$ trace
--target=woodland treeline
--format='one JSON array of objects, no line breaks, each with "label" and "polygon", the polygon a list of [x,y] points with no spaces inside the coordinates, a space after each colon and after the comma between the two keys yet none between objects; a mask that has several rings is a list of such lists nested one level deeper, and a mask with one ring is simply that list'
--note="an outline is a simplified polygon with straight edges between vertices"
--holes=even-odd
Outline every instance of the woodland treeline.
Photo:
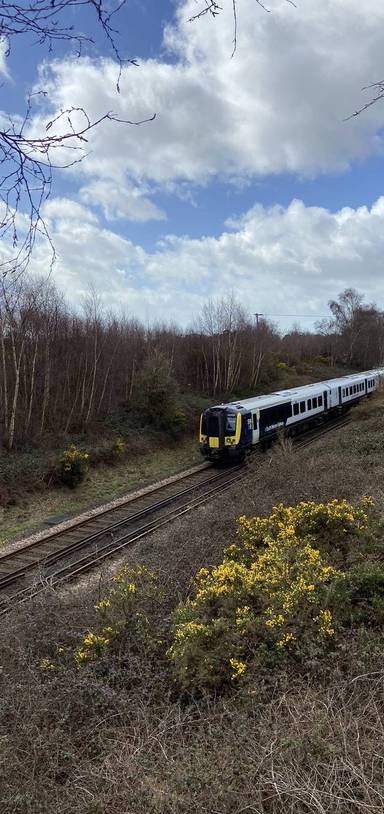
[{"label": "woodland treeline", "polygon": [[217,399],[232,393],[247,394],[272,385],[278,377],[279,368],[320,357],[332,364],[343,364],[359,369],[382,364],[384,356],[384,316],[374,305],[364,305],[363,296],[352,289],[345,290],[336,301],[330,303],[330,318],[317,326],[316,332],[310,333],[294,330],[282,337],[272,323],[260,320],[257,326],[244,308],[232,297],[206,304],[191,329],[183,330],[175,325],[158,324],[148,328],[135,319],[122,317],[103,311],[95,294],[89,294],[80,312],[73,312],[51,282],[22,278],[16,281],[3,281],[0,296],[0,426],[2,447],[10,449],[27,443],[42,444],[47,436],[84,432],[118,411],[137,410],[149,424],[174,409],[176,390],[208,394]]}]

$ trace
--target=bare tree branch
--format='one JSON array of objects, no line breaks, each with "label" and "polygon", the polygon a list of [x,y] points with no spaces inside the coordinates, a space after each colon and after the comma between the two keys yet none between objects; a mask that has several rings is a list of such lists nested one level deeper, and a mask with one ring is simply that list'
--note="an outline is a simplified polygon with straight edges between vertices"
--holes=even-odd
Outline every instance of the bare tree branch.
[{"label": "bare tree branch", "polygon": [[[219,3],[214,0],[204,0],[204,4],[202,8],[189,18],[188,22],[193,22],[207,15],[208,14],[215,18],[223,11],[224,7],[219,5]],[[237,48],[237,33],[238,23],[237,4],[238,0],[229,0],[232,6],[233,26],[233,48],[231,58],[234,56]],[[263,4],[262,0],[255,0],[255,3],[262,8],[265,12],[270,13],[270,10]],[[296,7],[294,0],[284,0],[293,6]]]},{"label": "bare tree branch", "polygon": [[[92,121],[83,108],[73,107],[63,110],[53,119],[46,124],[44,135],[36,137],[30,134],[33,102],[35,96],[46,96],[45,90],[29,96],[24,119],[10,118],[0,123],[0,200],[3,206],[0,215],[0,237],[8,237],[13,247],[13,255],[0,263],[0,269],[4,275],[11,271],[24,271],[28,264],[38,235],[44,235],[52,248],[52,263],[55,258],[55,253],[42,212],[42,205],[49,197],[51,190],[53,170],[68,168],[83,160],[86,154],[84,148],[89,132],[106,121],[129,125],[140,125],[155,119],[153,115],[142,121],[132,121],[123,119],[111,111]],[[93,43],[92,37],[67,24],[64,12],[88,8],[95,13],[100,27],[106,38],[118,66],[116,88],[119,93],[122,70],[127,65],[137,66],[136,59],[123,59],[116,41],[118,32],[112,25],[114,16],[125,5],[126,0],[106,2],[102,0],[33,0],[14,2],[0,1],[0,38],[7,43],[6,55],[10,54],[13,37],[32,35],[37,38],[34,44],[41,45],[47,43],[51,52],[56,41],[63,41],[74,45],[76,54],[81,54],[84,43]],[[70,157],[65,160],[64,151],[71,151]],[[28,226],[23,224],[27,215]]]},{"label": "bare tree branch", "polygon": [[348,121],[353,118],[359,116],[363,112],[376,103],[384,98],[384,80],[381,81],[376,82],[362,88],[362,91],[373,90],[375,91],[373,98],[372,98],[360,108],[350,115],[343,120]]},{"label": "bare tree branch", "polygon": [[[28,266],[38,233],[44,235],[49,241],[52,251],[52,263],[56,257],[42,212],[42,205],[50,196],[53,170],[69,168],[82,161],[86,154],[84,146],[88,141],[88,134],[105,121],[137,126],[154,120],[155,115],[145,120],[135,121],[123,119],[111,111],[106,113],[95,120],[91,120],[84,108],[74,107],[62,111],[46,125],[46,132],[50,134],[36,138],[28,136],[25,132],[32,111],[32,98],[30,96],[25,116],[19,129],[10,119],[8,127],[0,131],[0,199],[3,204],[3,211],[0,222],[0,237],[10,236],[15,253],[11,258],[0,262],[0,269],[4,275],[15,267],[21,272]],[[29,224],[24,237],[20,238],[24,231],[22,226],[20,212],[28,212]],[[70,157],[65,161],[64,151],[71,151]],[[60,129],[63,122],[65,129]],[[56,133],[50,131],[59,129]]]}]

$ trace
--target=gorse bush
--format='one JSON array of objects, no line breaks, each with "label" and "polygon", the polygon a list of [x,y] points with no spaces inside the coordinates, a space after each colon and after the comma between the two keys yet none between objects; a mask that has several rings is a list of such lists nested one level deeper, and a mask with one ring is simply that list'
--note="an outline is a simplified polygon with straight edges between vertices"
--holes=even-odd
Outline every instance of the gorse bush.
[{"label": "gorse bush", "polygon": [[334,612],[338,619],[339,623],[354,630],[358,626],[363,626],[367,628],[382,627],[384,620],[384,570],[382,564],[368,561],[354,566],[347,572],[342,574],[342,579],[336,579],[332,585],[331,602],[334,608]]},{"label": "gorse bush", "polygon": [[118,436],[113,442],[112,447],[112,451],[114,455],[118,458],[122,456],[125,451],[126,447],[126,442],[124,438],[122,436]]},{"label": "gorse bush", "polygon": [[[169,614],[164,608],[162,592],[156,574],[142,565],[124,567],[113,578],[110,592],[96,606],[98,619],[93,629],[88,631],[77,648],[75,659],[78,667],[95,662],[123,667],[134,657],[143,659],[144,653],[148,665],[155,657],[165,666],[165,654],[180,687],[189,691],[219,689],[254,679],[256,673],[277,667],[290,657],[301,664],[324,656],[349,629],[357,625],[373,627],[384,622],[384,570],[379,563],[367,560],[373,553],[376,557],[380,531],[373,514],[373,500],[364,497],[357,506],[342,500],[333,500],[327,503],[302,502],[293,507],[278,504],[267,517],[239,518],[236,542],[225,549],[223,561],[212,569],[202,568],[195,577],[190,597]],[[339,566],[340,560],[348,565],[346,569]]]},{"label": "gorse bush", "polygon": [[60,472],[62,482],[72,488],[76,488],[84,479],[88,466],[89,455],[72,444],[68,449],[64,451],[63,455],[60,462],[61,466]]},{"label": "gorse bush", "polygon": [[114,656],[118,658],[129,649],[139,651],[144,647],[150,647],[157,641],[152,638],[151,616],[154,604],[157,604],[161,595],[156,575],[144,566],[137,565],[133,567],[125,566],[113,577],[112,586],[106,598],[102,599],[96,606],[98,617],[97,630],[88,632],[79,645],[75,655],[75,661],[80,666],[89,662],[96,661],[105,656]]},{"label": "gorse bush", "polygon": [[371,501],[367,498],[357,508],[346,502],[334,500],[326,504],[303,502],[294,507],[276,506],[268,517],[240,518],[238,532],[239,542],[226,549],[223,562],[212,570],[202,569],[195,579],[192,596],[178,607],[174,615],[173,642],[169,650],[179,681],[185,688],[216,687],[224,683],[241,679],[249,669],[279,662],[288,651],[302,657],[309,653],[325,651],[334,635],[333,607],[337,602],[331,602],[331,587],[333,583],[343,584],[344,573],[324,560],[318,545],[327,545],[333,538],[336,548],[342,547],[349,536],[360,537],[366,528]]}]

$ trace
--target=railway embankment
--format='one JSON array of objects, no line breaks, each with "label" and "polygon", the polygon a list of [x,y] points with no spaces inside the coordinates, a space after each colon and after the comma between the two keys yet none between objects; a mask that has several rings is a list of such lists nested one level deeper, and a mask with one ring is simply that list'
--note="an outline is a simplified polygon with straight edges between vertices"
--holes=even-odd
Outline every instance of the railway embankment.
[{"label": "railway embankment", "polygon": [[[1,800],[3,811],[60,814],[140,812],[184,813],[261,811],[276,814],[382,812],[384,793],[382,765],[384,721],[383,671],[384,593],[383,491],[384,397],[380,395],[355,409],[350,424],[296,451],[287,443],[275,446],[233,487],[126,550],[123,562],[103,565],[95,579],[57,591],[49,588],[2,619],[0,642],[2,697],[1,741],[3,773]],[[225,662],[227,673],[222,677],[218,668]],[[204,568],[197,584],[190,582]]]}]

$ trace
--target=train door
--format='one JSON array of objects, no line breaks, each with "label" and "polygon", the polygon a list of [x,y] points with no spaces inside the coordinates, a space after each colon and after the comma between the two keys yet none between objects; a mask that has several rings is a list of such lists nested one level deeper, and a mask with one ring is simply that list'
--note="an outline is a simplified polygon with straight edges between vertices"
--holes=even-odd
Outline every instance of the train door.
[{"label": "train door", "polygon": [[248,412],[243,414],[242,415],[241,433],[240,440],[240,445],[243,447],[247,446],[251,446],[253,438],[253,421],[251,412]]},{"label": "train door", "polygon": [[324,411],[326,412],[328,409],[328,392],[326,389],[323,393],[324,405]]},{"label": "train door", "polygon": [[252,444],[254,445],[258,443],[259,437],[259,411],[255,411],[257,412],[252,413]]}]

